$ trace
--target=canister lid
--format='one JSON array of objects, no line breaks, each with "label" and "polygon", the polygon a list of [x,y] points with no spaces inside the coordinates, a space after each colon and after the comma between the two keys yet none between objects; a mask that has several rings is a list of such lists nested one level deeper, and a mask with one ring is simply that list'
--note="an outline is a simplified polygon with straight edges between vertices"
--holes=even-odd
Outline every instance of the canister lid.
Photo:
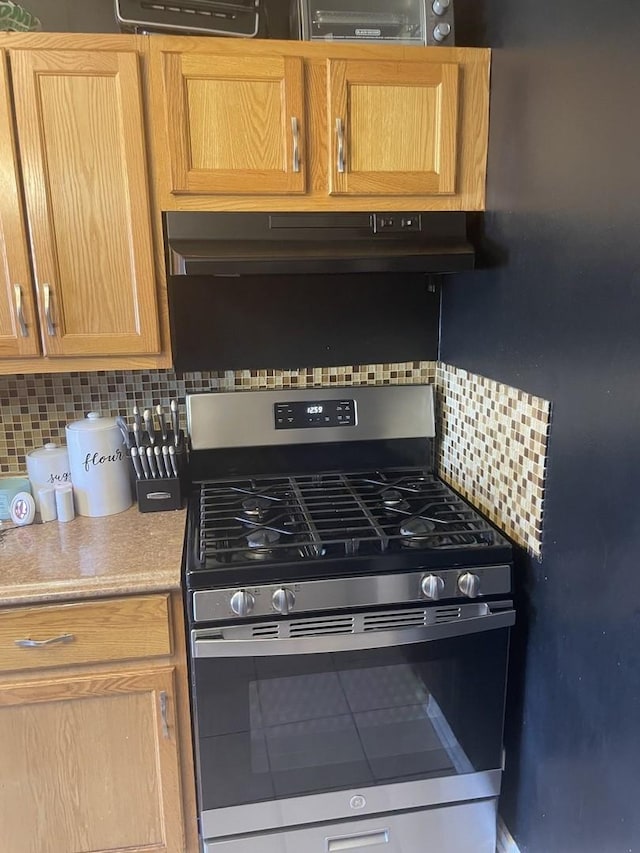
[{"label": "canister lid", "polygon": [[100,412],[89,412],[86,418],[81,420],[75,421],[66,426],[66,430],[91,431],[99,431],[116,427],[116,418],[101,417]]},{"label": "canister lid", "polygon": [[45,458],[51,460],[59,456],[67,456],[67,448],[64,446],[60,447],[56,442],[47,442],[44,446],[30,452],[27,456],[32,459],[41,459]]}]

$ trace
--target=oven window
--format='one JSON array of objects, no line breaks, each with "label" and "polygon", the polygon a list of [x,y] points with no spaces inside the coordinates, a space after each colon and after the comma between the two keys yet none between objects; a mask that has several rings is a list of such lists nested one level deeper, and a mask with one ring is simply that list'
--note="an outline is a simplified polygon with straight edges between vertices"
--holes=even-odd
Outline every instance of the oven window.
[{"label": "oven window", "polygon": [[210,809],[314,793],[468,773],[500,767],[508,637],[508,628],[476,635],[402,647],[330,654],[278,656],[263,658],[219,659],[203,658],[194,660],[195,686],[194,696],[201,808]]}]

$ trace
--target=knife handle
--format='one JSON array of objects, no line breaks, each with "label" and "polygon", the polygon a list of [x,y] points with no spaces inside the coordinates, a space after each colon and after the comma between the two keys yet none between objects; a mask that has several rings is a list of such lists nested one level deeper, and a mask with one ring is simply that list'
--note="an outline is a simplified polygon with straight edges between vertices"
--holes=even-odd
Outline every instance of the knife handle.
[{"label": "knife handle", "polygon": [[163,476],[170,478],[172,477],[171,468],[169,460],[169,449],[167,445],[163,443],[162,450],[162,460],[164,471]]},{"label": "knife handle", "polygon": [[161,404],[156,405],[156,411],[158,419],[159,426],[159,430],[163,443],[165,442],[167,437],[166,426],[166,422],[165,422]]},{"label": "knife handle", "polygon": [[174,477],[178,477],[179,476],[178,472],[178,468],[175,448],[172,444],[169,448],[169,458]]},{"label": "knife handle", "polygon": [[134,468],[136,473],[137,479],[143,479],[143,474],[140,459],[138,455],[138,451],[136,447],[131,447],[131,456]]},{"label": "knife handle", "polygon": [[155,461],[154,450],[152,447],[147,447],[146,451],[148,463],[152,478],[157,478],[158,475]]},{"label": "knife handle", "polygon": [[160,445],[155,445],[154,450],[155,462],[158,474],[158,477],[163,478],[166,476],[164,469],[163,462],[162,451]]},{"label": "knife handle", "polygon": [[179,420],[178,403],[177,399],[172,399],[170,403],[170,408],[172,425],[173,433],[174,445],[178,444],[180,428],[179,425]]},{"label": "knife handle", "polygon": [[155,435],[152,416],[150,409],[145,409],[143,414],[145,429],[148,435],[150,444],[153,445],[155,442]]},{"label": "knife handle", "polygon": [[139,459],[142,463],[142,467],[145,479],[149,479],[151,475],[148,461],[145,448],[141,447],[139,450]]}]

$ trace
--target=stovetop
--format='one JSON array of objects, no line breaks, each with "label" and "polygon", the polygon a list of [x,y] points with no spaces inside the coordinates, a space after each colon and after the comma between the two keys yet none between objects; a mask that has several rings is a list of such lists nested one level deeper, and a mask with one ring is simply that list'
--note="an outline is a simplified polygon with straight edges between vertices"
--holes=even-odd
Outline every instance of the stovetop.
[{"label": "stovetop", "polygon": [[203,482],[197,489],[190,506],[186,570],[189,589],[220,586],[400,571],[411,569],[481,565],[511,559],[511,545],[472,507],[436,476],[420,468],[387,469],[280,476],[261,476]]}]

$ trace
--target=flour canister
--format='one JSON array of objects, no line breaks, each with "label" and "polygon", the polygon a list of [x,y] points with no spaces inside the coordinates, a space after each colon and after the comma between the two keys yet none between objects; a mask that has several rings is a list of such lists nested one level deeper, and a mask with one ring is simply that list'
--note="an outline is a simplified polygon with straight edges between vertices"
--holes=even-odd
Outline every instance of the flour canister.
[{"label": "flour canister", "polygon": [[73,488],[77,514],[85,516],[104,516],[119,513],[130,507],[133,501],[126,450],[121,433],[114,418],[104,418],[95,412],[90,412],[86,419],[67,424],[66,434]]},{"label": "flour canister", "polygon": [[50,442],[28,454],[26,458],[27,472],[38,512],[40,512],[40,504],[38,493],[40,489],[71,484],[71,475],[67,448],[59,446],[55,443]]}]

